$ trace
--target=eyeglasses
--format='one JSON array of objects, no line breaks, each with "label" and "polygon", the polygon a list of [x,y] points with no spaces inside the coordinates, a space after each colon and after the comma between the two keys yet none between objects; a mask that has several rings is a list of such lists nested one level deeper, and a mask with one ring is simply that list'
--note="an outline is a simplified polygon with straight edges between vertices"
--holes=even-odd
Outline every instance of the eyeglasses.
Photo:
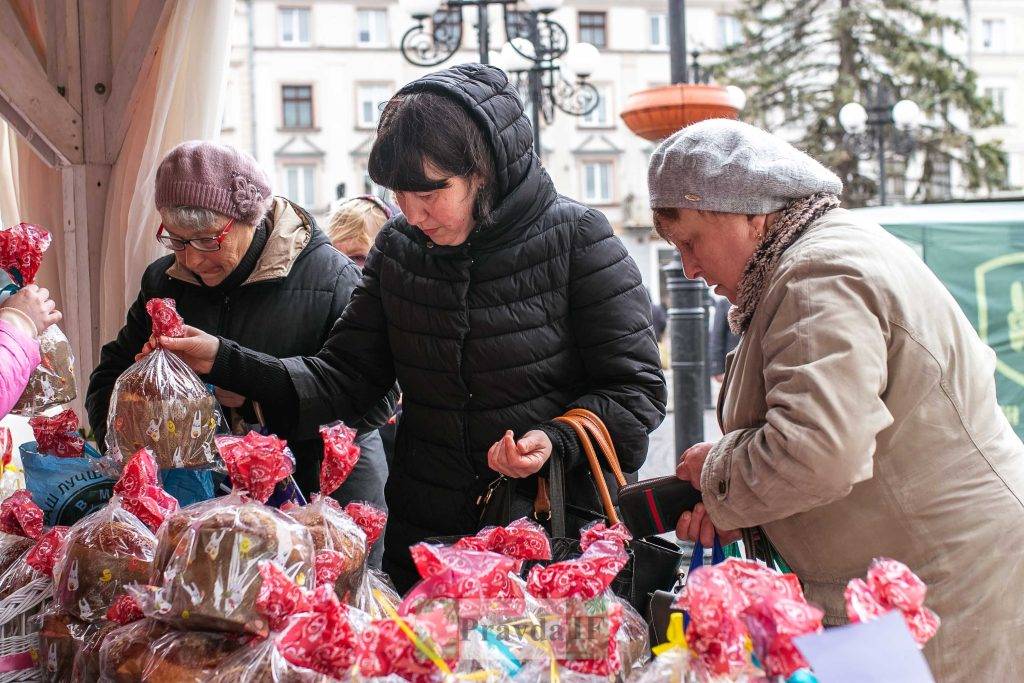
[{"label": "eyeglasses", "polygon": [[233,225],[235,218],[231,218],[218,235],[211,237],[205,237],[189,239],[178,238],[169,234],[165,234],[166,230],[162,223],[157,231],[156,238],[162,245],[173,251],[183,251],[188,245],[197,251],[206,252],[212,252],[220,250],[222,243]]}]

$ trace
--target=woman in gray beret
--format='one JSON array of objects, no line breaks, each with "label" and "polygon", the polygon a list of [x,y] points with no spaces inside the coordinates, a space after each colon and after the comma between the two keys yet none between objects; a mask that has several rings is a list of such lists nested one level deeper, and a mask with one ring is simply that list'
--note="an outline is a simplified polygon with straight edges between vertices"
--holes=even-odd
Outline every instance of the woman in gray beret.
[{"label": "woman in gray beret", "polygon": [[650,199],[658,232],[679,250],[688,278],[702,278],[733,303],[728,322],[743,339],[728,359],[718,415],[724,437],[716,443],[699,443],[686,451],[677,474],[703,491],[703,505],[679,519],[678,536],[710,544],[716,532],[723,541],[735,540],[739,530],[758,527],[801,580],[809,600],[826,609],[826,625],[845,623],[844,588],[850,579],[863,576],[874,557],[889,557],[904,562],[928,584],[927,604],[941,616],[942,626],[924,650],[937,680],[1024,680],[1022,594],[1024,569],[1019,550],[1024,543],[1024,447],[997,404],[994,380],[995,355],[980,339],[948,291],[909,248],[878,226],[840,208],[841,181],[818,162],[771,134],[734,120],[711,120],[687,127],[660,144],[649,168]]}]

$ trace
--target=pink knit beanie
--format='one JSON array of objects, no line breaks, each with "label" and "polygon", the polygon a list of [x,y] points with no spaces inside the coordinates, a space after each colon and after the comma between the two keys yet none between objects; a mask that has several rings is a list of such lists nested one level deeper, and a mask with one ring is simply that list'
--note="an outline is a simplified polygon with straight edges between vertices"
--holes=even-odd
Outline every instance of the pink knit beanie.
[{"label": "pink knit beanie", "polygon": [[251,156],[232,147],[211,142],[194,140],[182,143],[170,151],[157,169],[155,202],[157,209],[184,206],[204,208],[249,224],[256,224],[263,216],[272,193],[268,176]]}]

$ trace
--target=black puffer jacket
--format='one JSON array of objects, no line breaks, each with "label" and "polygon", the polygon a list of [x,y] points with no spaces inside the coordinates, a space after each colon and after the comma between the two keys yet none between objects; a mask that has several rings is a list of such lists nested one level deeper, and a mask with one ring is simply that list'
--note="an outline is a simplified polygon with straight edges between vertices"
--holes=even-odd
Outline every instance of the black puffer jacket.
[{"label": "black puffer jacket", "polygon": [[487,450],[509,428],[518,436],[533,428],[543,428],[571,467],[580,460],[576,438],[553,419],[572,407],[585,407],[603,417],[618,446],[626,471],[637,471],[647,455],[648,435],[664,418],[666,392],[652,327],[650,302],[637,268],[602,214],[559,195],[532,150],[532,133],[519,99],[500,70],[478,65],[462,65],[425,77],[403,88],[404,92],[431,90],[452,97],[464,105],[492,143],[499,183],[498,202],[488,221],[459,246],[436,246],[400,215],[383,228],[364,268],[362,281],[324,348],[316,356],[276,361],[223,342],[212,373],[216,382],[230,388],[234,381],[244,394],[256,385],[277,386],[285,375],[298,401],[297,419],[310,424],[363,413],[397,379],[403,390],[404,408],[386,492],[390,510],[384,565],[402,591],[415,581],[407,546],[428,536],[476,531],[476,497],[496,475],[487,467]]},{"label": "black puffer jacket", "polygon": [[[359,270],[349,259],[334,248],[306,211],[278,196],[242,261],[220,286],[204,287],[193,274],[178,264],[172,254],[151,263],[142,277],[139,296],[128,312],[126,322],[116,339],[103,346],[100,361],[91,376],[86,401],[90,422],[101,445],[105,436],[110,397],[116,379],[130,366],[148,338],[152,327],[144,304],[152,297],[172,297],[186,323],[213,334],[220,334],[272,354],[284,356],[315,352],[324,343],[360,278]],[[287,440],[297,459],[295,478],[306,493],[319,490],[319,469],[323,445],[315,431],[298,434],[293,420],[284,421],[274,405],[263,403],[265,421],[270,430]],[[386,467],[382,444],[376,431],[369,431],[361,437],[367,454],[338,496],[342,501],[361,499],[382,504]],[[367,408],[369,422],[377,426],[390,418],[394,395]],[[240,412],[248,422],[257,421],[248,402]],[[258,400],[253,394],[242,394]]]}]

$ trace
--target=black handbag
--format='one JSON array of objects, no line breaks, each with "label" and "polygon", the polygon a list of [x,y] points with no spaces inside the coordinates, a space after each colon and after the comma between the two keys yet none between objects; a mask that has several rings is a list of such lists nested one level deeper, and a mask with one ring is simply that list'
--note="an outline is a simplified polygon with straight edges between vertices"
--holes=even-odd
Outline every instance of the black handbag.
[{"label": "black handbag", "polygon": [[[634,538],[626,547],[631,558],[612,584],[613,591],[626,600],[641,614],[646,614],[650,597],[656,590],[671,588],[676,581],[683,554],[677,545],[655,536],[647,538]],[[613,503],[598,453],[604,457],[619,489],[627,485],[611,436],[602,420],[592,412],[584,409],[573,409],[557,419],[573,428],[580,442],[590,467],[591,477],[598,491],[605,513],[605,521],[612,526],[620,522],[618,512]],[[557,530],[569,522],[557,523],[557,518],[566,514],[564,487],[561,491],[553,482],[549,488],[553,537],[560,538]],[[571,557],[579,554],[579,542],[573,539]],[[568,544],[558,541],[555,545],[568,551]],[[552,481],[562,468],[557,467],[551,471]],[[553,547],[553,560],[568,558],[554,556],[555,547]]]},{"label": "black handbag", "polygon": [[[539,477],[536,494],[532,499],[518,492],[514,481],[504,478],[496,479],[479,499],[481,526],[502,525],[522,516],[530,516],[547,526],[552,537],[552,561],[557,562],[578,557],[581,553],[579,538],[580,529],[590,523],[600,521],[613,525],[620,522],[597,452],[602,454],[619,488],[627,485],[609,432],[599,417],[585,409],[573,409],[557,419],[573,428],[580,442],[589,464],[588,478],[596,488],[604,514],[568,503],[566,495],[566,475],[564,465],[558,458],[550,458],[547,478]],[[636,538],[628,544],[629,561],[612,584],[613,591],[628,602],[641,614],[646,614],[650,597],[655,590],[670,588],[676,581],[678,569],[683,557],[677,545],[653,536],[649,538]]]}]

